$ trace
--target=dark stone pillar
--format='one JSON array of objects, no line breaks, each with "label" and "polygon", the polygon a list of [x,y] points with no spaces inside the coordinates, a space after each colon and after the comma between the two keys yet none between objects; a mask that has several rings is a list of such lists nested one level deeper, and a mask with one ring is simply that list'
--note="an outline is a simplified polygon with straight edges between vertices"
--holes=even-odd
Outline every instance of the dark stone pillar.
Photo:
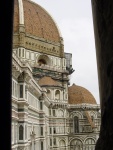
[{"label": "dark stone pillar", "polygon": [[99,138],[97,142],[95,150],[112,150],[113,148],[113,0],[92,0],[92,5],[93,19],[94,25],[95,43],[96,47],[97,65],[98,70],[99,88],[100,95],[101,113],[101,128]]}]

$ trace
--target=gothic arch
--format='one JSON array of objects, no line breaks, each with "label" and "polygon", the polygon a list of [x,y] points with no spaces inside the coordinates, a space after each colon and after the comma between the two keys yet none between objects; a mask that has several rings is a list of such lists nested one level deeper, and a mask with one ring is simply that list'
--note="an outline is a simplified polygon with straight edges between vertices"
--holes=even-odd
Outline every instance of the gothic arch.
[{"label": "gothic arch", "polygon": [[69,144],[70,142],[70,149],[77,150],[83,150],[83,141],[79,138],[72,138],[74,139],[70,140]]},{"label": "gothic arch", "polygon": [[66,148],[66,143],[65,139],[60,139],[59,142],[59,146],[60,150],[63,150],[61,149],[65,150]]},{"label": "gothic arch", "polygon": [[77,137],[78,138],[73,137],[75,138],[71,138],[69,142],[69,145],[73,140],[77,140],[81,141],[82,144],[84,144],[84,142],[81,138]]},{"label": "gothic arch", "polygon": [[82,113],[81,113],[77,111],[72,111],[74,112],[70,113],[70,117],[72,114],[72,119],[75,115],[76,116],[80,119],[84,118],[83,117]]},{"label": "gothic arch", "polygon": [[96,144],[96,139],[93,137],[86,137],[84,141],[85,144],[87,140],[92,139]]}]

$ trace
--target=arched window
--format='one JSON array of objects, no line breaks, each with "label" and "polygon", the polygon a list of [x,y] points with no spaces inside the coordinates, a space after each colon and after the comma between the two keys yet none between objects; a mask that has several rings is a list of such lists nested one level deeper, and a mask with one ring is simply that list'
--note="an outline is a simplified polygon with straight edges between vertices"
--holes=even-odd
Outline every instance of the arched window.
[{"label": "arched window", "polygon": [[58,110],[58,112],[57,116],[62,117],[64,116],[64,114],[63,110],[59,109],[61,110]]},{"label": "arched window", "polygon": [[56,116],[56,112],[54,108],[53,111],[53,116]]},{"label": "arched window", "polygon": [[75,133],[79,133],[79,120],[77,116],[75,116],[74,119],[74,131]]},{"label": "arched window", "polygon": [[20,125],[19,128],[19,140],[23,140],[23,132],[24,134],[23,130],[24,130],[22,125]]},{"label": "arched window", "polygon": [[19,49],[19,57],[21,57],[21,49]]},{"label": "arched window", "polygon": [[85,142],[85,150],[94,150],[95,148],[95,143],[94,139],[90,138],[88,138]]},{"label": "arched window", "polygon": [[51,98],[51,94],[50,90],[47,90],[47,95],[50,99]]},{"label": "arched window", "polygon": [[43,110],[43,102],[41,100],[40,105],[40,110]]},{"label": "arched window", "polygon": [[58,90],[56,90],[55,94],[55,98],[56,100],[60,100],[60,91]]},{"label": "arched window", "polygon": [[83,144],[79,139],[75,139],[71,141],[70,145],[70,149],[75,150],[83,150]]},{"label": "arched window", "polygon": [[23,85],[20,85],[20,98],[23,98]]},{"label": "arched window", "polygon": [[38,62],[39,66],[43,65],[42,64],[46,65],[47,64],[45,60],[43,59],[39,59]]},{"label": "arched window", "polygon": [[65,150],[66,148],[66,144],[64,140],[60,140],[59,144],[60,148],[60,150]]}]

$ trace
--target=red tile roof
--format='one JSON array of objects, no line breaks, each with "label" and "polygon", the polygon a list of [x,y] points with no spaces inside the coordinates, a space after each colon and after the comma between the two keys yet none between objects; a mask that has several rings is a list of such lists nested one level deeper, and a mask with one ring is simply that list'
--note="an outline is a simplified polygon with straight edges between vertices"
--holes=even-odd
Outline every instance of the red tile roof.
[{"label": "red tile roof", "polygon": [[95,99],[93,95],[86,89],[80,86],[74,84],[68,88],[68,98],[69,104],[80,104],[84,103],[93,104],[97,104]]},{"label": "red tile roof", "polygon": [[[57,28],[56,24],[52,18],[45,9],[44,9],[39,5],[29,0],[23,0],[24,14],[25,31],[27,33],[33,36],[33,35],[39,37],[39,38],[43,38],[47,40],[55,42],[59,42],[60,40],[60,36],[58,28]],[[14,0],[14,32],[18,32],[19,20],[19,13],[18,0]]]}]

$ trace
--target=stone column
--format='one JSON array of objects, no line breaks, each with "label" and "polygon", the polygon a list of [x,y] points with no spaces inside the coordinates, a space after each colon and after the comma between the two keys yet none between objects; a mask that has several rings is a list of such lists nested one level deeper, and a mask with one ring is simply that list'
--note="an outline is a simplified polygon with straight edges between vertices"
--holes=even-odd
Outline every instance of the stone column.
[{"label": "stone column", "polygon": [[96,46],[97,64],[98,71],[99,87],[100,96],[101,112],[101,126],[99,138],[97,142],[95,150],[112,150],[113,148],[113,103],[113,0],[92,0],[92,4],[93,20],[94,26],[95,42]]}]

